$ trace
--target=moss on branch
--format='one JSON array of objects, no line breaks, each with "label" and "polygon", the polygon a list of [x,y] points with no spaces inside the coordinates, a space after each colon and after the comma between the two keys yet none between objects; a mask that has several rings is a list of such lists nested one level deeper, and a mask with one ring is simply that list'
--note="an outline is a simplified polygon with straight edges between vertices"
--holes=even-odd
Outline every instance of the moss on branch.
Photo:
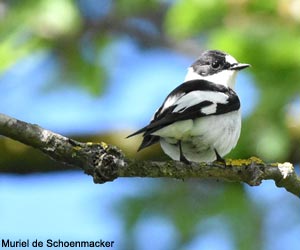
[{"label": "moss on branch", "polygon": [[226,165],[217,162],[209,163],[193,163],[189,165],[175,161],[158,162],[152,161],[136,161],[131,159],[127,159],[120,149],[104,142],[94,143],[89,142],[85,143],[79,142],[42,128],[37,125],[24,122],[0,113],[0,134],[33,147],[41,151],[53,159],[60,162],[73,166],[81,168],[87,174],[92,176],[95,183],[104,183],[108,181],[112,181],[119,177],[152,177],[150,178],[164,177],[181,179],[194,178],[209,178],[227,181],[239,182],[243,182],[253,186],[260,185],[263,180],[274,180],[276,185],[283,188],[300,198],[300,179],[291,163],[265,163],[261,159],[254,157],[248,159],[226,160]]}]

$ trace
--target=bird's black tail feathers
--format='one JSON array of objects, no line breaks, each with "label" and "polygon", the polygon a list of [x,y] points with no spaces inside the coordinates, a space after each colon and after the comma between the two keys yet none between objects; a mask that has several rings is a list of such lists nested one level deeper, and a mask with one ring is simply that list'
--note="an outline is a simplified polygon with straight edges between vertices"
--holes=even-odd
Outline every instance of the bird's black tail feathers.
[{"label": "bird's black tail feathers", "polygon": [[145,127],[127,136],[126,138],[129,138],[133,136],[137,135],[146,131],[147,127]]},{"label": "bird's black tail feathers", "polygon": [[140,146],[137,151],[143,150],[142,149],[152,145],[153,144],[157,143],[158,141],[159,143],[159,138],[160,140],[159,136],[145,135],[147,136],[144,136],[143,140]]},{"label": "bird's black tail feathers", "polygon": [[[144,134],[143,136],[143,140],[137,151],[143,150],[142,149],[152,145],[153,144],[157,143],[158,141],[159,143],[159,136],[147,135]],[[129,135],[125,138],[129,138],[138,134],[143,133],[147,131],[147,126],[137,131],[132,134]]]}]

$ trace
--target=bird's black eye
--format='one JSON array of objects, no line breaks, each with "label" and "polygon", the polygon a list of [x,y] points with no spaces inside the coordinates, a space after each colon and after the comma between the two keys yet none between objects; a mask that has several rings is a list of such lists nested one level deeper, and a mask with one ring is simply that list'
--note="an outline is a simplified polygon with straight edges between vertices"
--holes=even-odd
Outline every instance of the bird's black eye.
[{"label": "bird's black eye", "polygon": [[212,68],[216,69],[220,67],[220,65],[219,61],[214,61],[212,64]]}]

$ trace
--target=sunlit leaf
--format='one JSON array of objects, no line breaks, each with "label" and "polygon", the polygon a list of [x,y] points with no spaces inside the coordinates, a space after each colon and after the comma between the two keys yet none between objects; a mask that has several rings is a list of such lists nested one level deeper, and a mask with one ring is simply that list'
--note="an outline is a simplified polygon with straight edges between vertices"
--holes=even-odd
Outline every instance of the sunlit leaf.
[{"label": "sunlit leaf", "polygon": [[36,14],[30,17],[29,24],[36,33],[40,36],[47,38],[54,38],[62,36],[67,36],[77,31],[80,27],[80,17],[78,11],[75,6],[73,1],[69,0],[63,0],[65,1],[57,0],[43,0],[37,2]]}]

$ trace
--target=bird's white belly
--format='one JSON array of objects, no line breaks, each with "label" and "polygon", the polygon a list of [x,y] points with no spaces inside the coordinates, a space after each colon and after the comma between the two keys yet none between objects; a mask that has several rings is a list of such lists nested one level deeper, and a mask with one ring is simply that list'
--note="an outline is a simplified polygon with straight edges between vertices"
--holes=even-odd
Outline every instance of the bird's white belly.
[{"label": "bird's white belly", "polygon": [[179,147],[177,144],[178,140],[182,140],[182,148],[184,156],[190,161],[199,162],[216,160],[216,155],[213,149],[216,149],[220,156],[224,156],[230,152],[236,145],[240,135],[241,125],[241,119],[240,110],[220,115],[214,115],[191,120],[183,121],[174,123],[162,129],[155,132],[155,134],[161,137],[160,143],[162,148],[165,153],[175,160],[179,160]]}]

